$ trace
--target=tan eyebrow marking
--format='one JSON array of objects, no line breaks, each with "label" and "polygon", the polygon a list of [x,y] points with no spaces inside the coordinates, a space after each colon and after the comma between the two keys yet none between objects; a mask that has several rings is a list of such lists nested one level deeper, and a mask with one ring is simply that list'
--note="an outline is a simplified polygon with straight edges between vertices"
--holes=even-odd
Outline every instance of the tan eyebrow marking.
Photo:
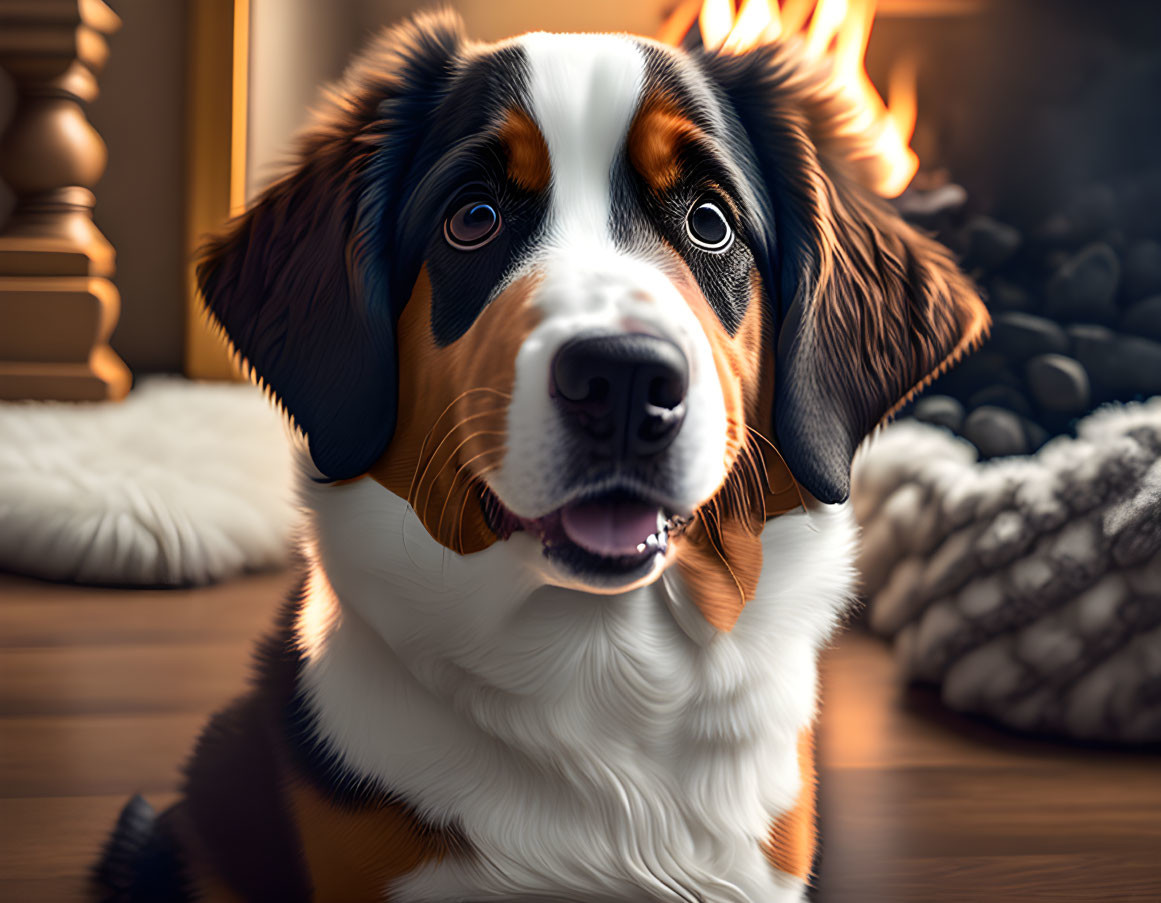
[{"label": "tan eyebrow marking", "polygon": [[510,179],[518,186],[528,191],[539,192],[546,190],[550,182],[551,170],[549,151],[545,140],[538,126],[525,111],[517,107],[511,107],[505,113],[500,125],[498,136],[507,154],[507,172]]},{"label": "tan eyebrow marking", "polygon": [[656,91],[644,100],[630,128],[627,144],[627,152],[631,164],[654,191],[662,191],[672,187],[681,174],[680,153],[682,149],[705,138],[705,132],[685,114],[671,96]]}]

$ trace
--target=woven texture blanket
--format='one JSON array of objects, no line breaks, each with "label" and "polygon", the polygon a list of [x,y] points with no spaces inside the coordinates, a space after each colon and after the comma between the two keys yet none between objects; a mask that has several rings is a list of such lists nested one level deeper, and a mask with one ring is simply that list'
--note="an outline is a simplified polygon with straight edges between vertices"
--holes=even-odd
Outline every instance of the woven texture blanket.
[{"label": "woven texture blanket", "polygon": [[855,465],[852,496],[864,534],[860,562],[872,629],[893,640],[900,666],[909,680],[939,684],[943,701],[955,710],[983,715],[1019,730],[1125,743],[1161,741],[1161,396],[1148,402],[1105,407],[1080,422],[1076,437],[1055,438],[1034,455],[977,463],[975,448],[937,427],[904,420],[886,429],[862,451]]}]

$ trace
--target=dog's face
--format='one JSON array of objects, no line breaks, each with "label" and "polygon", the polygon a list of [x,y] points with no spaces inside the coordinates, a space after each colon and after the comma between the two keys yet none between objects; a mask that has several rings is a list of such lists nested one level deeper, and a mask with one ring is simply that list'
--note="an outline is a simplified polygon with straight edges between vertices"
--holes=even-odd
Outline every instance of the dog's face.
[{"label": "dog's face", "polygon": [[846,498],[850,458],[858,442],[906,395],[981,336],[987,317],[970,287],[939,248],[909,229],[860,185],[860,142],[838,134],[844,111],[786,48],[696,58],[639,38],[534,34],[487,48],[465,42],[455,21],[428,17],[386,34],[353,68],[318,126],[306,137],[300,164],[209,249],[199,272],[208,304],[237,349],[305,431],[316,468],[330,480],[369,476],[408,501],[431,535],[453,552],[470,555],[519,532],[535,536],[535,563],[547,582],[611,592],[649,581],[676,560],[711,622],[728,629],[756,579],[756,538],[765,520],[812,498],[833,503]]},{"label": "dog's face", "polygon": [[528,35],[501,49],[468,54],[432,122],[432,129],[403,230],[423,239],[420,275],[399,323],[400,401],[396,435],[371,474],[410,500],[431,533],[453,550],[477,549],[520,529],[538,537],[547,580],[617,590],[655,575],[677,552],[669,543],[670,527],[693,517],[719,490],[747,445],[746,429],[760,426],[758,398],[762,375],[762,282],[750,245],[757,199],[724,142],[725,124],[705,82],[679,56],[626,39],[597,36]]}]

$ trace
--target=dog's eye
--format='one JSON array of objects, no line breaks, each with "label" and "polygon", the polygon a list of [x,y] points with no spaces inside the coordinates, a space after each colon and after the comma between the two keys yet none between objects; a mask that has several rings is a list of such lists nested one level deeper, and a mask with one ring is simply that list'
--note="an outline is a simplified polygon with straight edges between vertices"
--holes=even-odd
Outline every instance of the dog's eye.
[{"label": "dog's eye", "polygon": [[703,250],[715,252],[725,251],[732,242],[733,232],[725,216],[716,204],[706,201],[694,205],[687,216],[686,221],[687,231],[692,241]]},{"label": "dog's eye", "polygon": [[444,226],[445,238],[451,246],[460,250],[475,250],[488,243],[499,233],[502,221],[498,208],[487,201],[475,200],[461,205],[445,219]]}]

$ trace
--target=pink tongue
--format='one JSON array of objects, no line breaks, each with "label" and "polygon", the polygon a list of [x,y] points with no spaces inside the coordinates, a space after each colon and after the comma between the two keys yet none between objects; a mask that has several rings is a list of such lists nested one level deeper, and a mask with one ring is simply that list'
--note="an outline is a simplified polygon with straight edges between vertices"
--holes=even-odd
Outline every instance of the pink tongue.
[{"label": "pink tongue", "polygon": [[561,513],[561,524],[565,533],[571,541],[592,553],[608,557],[638,555],[638,547],[651,535],[657,532],[658,507],[644,502],[630,501],[607,501],[579,503],[564,508]]}]

